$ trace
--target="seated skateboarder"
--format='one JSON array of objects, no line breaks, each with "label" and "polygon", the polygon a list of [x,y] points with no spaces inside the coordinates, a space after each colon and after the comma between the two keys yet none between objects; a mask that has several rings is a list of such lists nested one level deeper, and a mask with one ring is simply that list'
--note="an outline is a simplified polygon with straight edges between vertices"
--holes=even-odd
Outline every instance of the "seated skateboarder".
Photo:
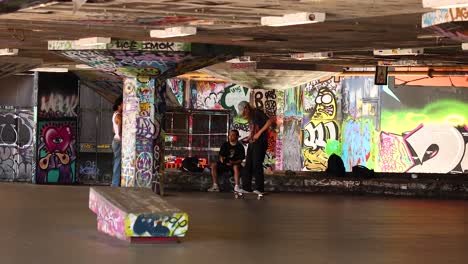
[{"label": "seated skateboarder", "polygon": [[231,130],[229,133],[229,141],[225,142],[221,147],[219,154],[219,161],[211,163],[212,187],[207,190],[210,192],[219,192],[219,188],[217,182],[218,175],[230,171],[234,173],[235,186],[234,191],[240,191],[239,183],[240,173],[242,165],[241,166],[242,161],[245,157],[245,150],[242,144],[238,141],[239,137],[239,133],[238,130]]}]

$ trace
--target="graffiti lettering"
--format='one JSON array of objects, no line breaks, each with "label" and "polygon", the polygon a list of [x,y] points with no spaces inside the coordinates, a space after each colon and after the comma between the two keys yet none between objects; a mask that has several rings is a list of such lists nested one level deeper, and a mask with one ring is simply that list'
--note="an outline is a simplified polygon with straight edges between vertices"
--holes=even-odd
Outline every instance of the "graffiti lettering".
[{"label": "graffiti lettering", "polygon": [[231,86],[226,86],[226,87],[222,96],[220,100],[220,102],[223,108],[227,110],[235,110],[237,114],[239,112],[238,111],[237,107],[240,101],[249,101],[249,89],[238,85],[229,85]]},{"label": "graffiti lettering", "polygon": [[256,91],[254,95],[255,105],[256,108],[263,110],[264,107],[263,102],[263,93],[260,91]]},{"label": "graffiti lettering", "polygon": [[338,127],[334,121],[331,121],[326,123],[320,122],[316,125],[311,121],[304,128],[304,146],[313,148],[311,149],[316,151],[319,147],[323,149],[326,145],[326,141],[330,139],[338,139]]},{"label": "graffiti lettering", "polygon": [[95,177],[99,175],[99,169],[95,161],[89,161],[89,160],[84,163],[85,164],[80,164],[80,176],[88,176],[90,180],[91,179],[95,179],[97,178]]},{"label": "graffiti lettering", "polygon": [[24,110],[12,109],[8,112],[4,112],[0,113],[0,179],[3,179],[11,181],[18,180],[31,180],[33,173],[32,169],[34,161],[34,128],[33,113],[29,110]]},{"label": "graffiti lettering", "polygon": [[40,108],[40,113],[41,117],[47,118],[64,117],[78,117],[77,109],[78,111],[79,99],[76,95],[65,96],[58,94],[51,93],[50,95],[41,97]]},{"label": "graffiti lettering", "polygon": [[136,133],[140,136],[148,139],[155,138],[159,136],[160,130],[159,122],[153,122],[150,117],[137,117],[137,129]]},{"label": "graffiti lettering", "polygon": [[468,8],[450,8],[449,10],[452,21],[463,21],[468,20]]},{"label": "graffiti lettering", "polygon": [[[465,151],[465,145],[463,137],[457,129],[447,124],[426,124],[417,128],[406,137],[406,140],[414,151],[420,164],[416,165],[408,171],[413,172],[423,172],[427,171],[445,173],[451,171],[460,163]],[[431,150],[431,146],[437,147],[435,150]]]}]

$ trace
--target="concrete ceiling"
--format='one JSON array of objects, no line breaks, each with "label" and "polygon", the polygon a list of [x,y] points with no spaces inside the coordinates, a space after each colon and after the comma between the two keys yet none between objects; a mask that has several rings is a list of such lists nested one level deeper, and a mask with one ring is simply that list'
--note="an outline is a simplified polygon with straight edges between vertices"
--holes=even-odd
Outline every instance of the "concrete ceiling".
[{"label": "concrete ceiling", "polygon": [[[197,35],[180,38],[164,39],[168,41],[233,45],[245,47],[245,55],[264,65],[264,69],[254,71],[259,80],[265,77],[282,75],[281,70],[294,70],[298,72],[289,75],[293,79],[307,70],[324,71],[322,65],[338,66],[333,71],[348,66],[376,65],[381,58],[375,58],[372,53],[373,49],[420,47],[425,47],[425,55],[415,56],[392,57],[387,60],[417,60],[416,64],[431,65],[468,65],[468,53],[461,50],[460,39],[452,38],[446,34],[438,34],[434,30],[421,28],[421,15],[431,10],[422,8],[421,0],[389,0],[383,1],[355,0],[260,0],[253,1],[241,0],[210,1],[204,0],[121,1],[89,0],[77,11],[72,1],[49,2],[43,4],[0,15],[0,48],[20,48],[20,56],[43,59],[45,65],[68,64],[74,63],[47,50],[47,40],[71,40],[93,36],[111,37],[115,39],[124,39],[146,41],[159,39],[150,38],[149,30],[175,26],[192,25],[198,28]],[[260,26],[261,16],[280,15],[297,12],[325,12],[327,16],[325,23],[283,27],[268,27]],[[333,58],[320,61],[297,61],[290,58],[290,53],[333,51]],[[229,77],[223,66],[207,70],[220,76]]]},{"label": "concrete ceiling", "polygon": [[235,83],[250,88],[262,88],[283,90],[292,87],[298,86],[312,80],[330,77],[333,73],[329,72],[319,71],[282,70],[257,69],[256,63],[245,63],[241,64],[225,63],[221,63],[204,68],[198,71]]}]

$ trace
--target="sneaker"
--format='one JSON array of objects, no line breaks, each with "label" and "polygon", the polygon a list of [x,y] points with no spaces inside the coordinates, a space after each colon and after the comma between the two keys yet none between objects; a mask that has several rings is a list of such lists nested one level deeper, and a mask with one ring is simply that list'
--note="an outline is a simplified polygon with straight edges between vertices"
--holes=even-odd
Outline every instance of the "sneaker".
[{"label": "sneaker", "polygon": [[235,186],[234,189],[235,192],[242,193],[249,193],[249,192],[242,189],[238,186]]},{"label": "sneaker", "polygon": [[264,193],[257,190],[255,190],[252,192],[258,195],[260,195]]},{"label": "sneaker", "polygon": [[220,191],[218,185],[214,185],[206,191],[210,192],[219,192]]}]

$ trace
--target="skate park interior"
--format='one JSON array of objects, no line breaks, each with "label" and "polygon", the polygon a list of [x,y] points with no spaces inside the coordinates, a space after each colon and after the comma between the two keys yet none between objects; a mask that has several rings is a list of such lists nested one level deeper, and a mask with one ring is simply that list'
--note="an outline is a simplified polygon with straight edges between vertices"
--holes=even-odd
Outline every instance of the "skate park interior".
[{"label": "skate park interior", "polygon": [[[318,263],[466,263],[468,178],[468,58],[467,7],[454,0],[450,8],[422,7],[432,1],[389,1],[373,3],[358,0],[340,1],[226,1],[221,3],[206,1],[35,1],[7,1],[0,2],[0,191],[4,213],[2,252],[6,263],[53,263],[66,259],[71,263],[106,261],[129,263],[146,261],[207,262],[276,262],[313,260]],[[250,134],[248,121],[240,117],[237,104],[245,100],[275,120],[276,126],[268,130],[268,148],[264,163],[266,196],[261,200],[248,196],[235,200],[233,192],[233,174],[222,174],[220,180],[221,193],[206,193],[211,184],[210,162],[217,159],[220,146],[226,141],[229,130],[237,129],[242,139]],[[110,188],[112,173],[112,103],[123,95],[122,175],[120,188]],[[279,26],[261,25],[266,16],[279,16],[296,12],[295,20],[307,13],[306,20],[316,20],[326,14],[325,20]],[[327,173],[328,159],[333,154],[340,155],[347,174],[341,177]],[[198,157],[202,172],[182,172],[182,160],[187,157]],[[175,27],[179,30],[199,30],[183,36],[158,37],[162,30]],[[353,173],[353,166],[364,166],[376,172],[372,178]]]}]

